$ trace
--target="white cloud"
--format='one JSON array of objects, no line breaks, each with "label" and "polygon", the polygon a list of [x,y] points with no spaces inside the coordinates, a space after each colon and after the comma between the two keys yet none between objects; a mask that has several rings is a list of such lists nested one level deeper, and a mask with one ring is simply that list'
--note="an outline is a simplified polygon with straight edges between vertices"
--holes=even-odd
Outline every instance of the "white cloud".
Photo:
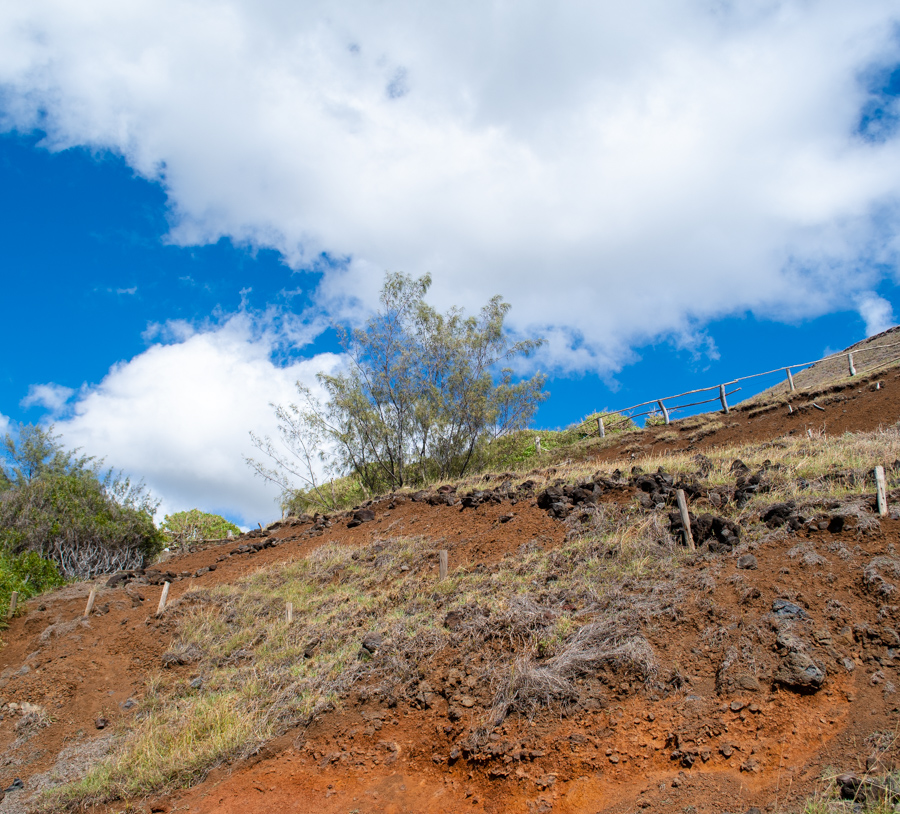
[{"label": "white cloud", "polygon": [[865,323],[866,336],[869,337],[879,333],[893,326],[895,322],[891,303],[876,294],[869,292],[860,297],[857,303],[858,310]]},{"label": "white cloud", "polygon": [[875,286],[885,266],[896,269],[900,143],[895,136],[867,141],[854,135],[866,97],[865,77],[900,60],[894,1],[774,0],[768,3],[679,0],[603,3],[344,3],[231,0],[32,1],[8,5],[0,21],[0,98],[7,127],[43,127],[53,149],[78,144],[121,151],[138,171],[165,184],[174,210],[173,241],[210,242],[221,235],[278,248],[295,264],[313,260],[321,250],[354,258],[348,269],[325,282],[322,300],[335,308],[350,294],[364,302],[377,291],[384,268],[434,274],[437,303],[476,306],[498,291],[513,303],[513,325],[551,336],[551,360],[575,368],[613,369],[628,357],[629,347],[663,335],[683,337],[713,317],[750,310],[769,318],[797,319],[838,309]]},{"label": "white cloud", "polygon": [[11,428],[11,422],[10,418],[0,413],[0,436],[4,436]]},{"label": "white cloud", "polygon": [[37,406],[44,408],[55,414],[63,410],[70,399],[75,394],[75,390],[58,384],[49,383],[30,385],[28,394],[20,401],[20,406],[26,409]]},{"label": "white cloud", "polygon": [[257,453],[250,444],[249,433],[276,435],[275,421],[270,403],[287,403],[296,398],[295,381],[315,387],[315,372],[332,369],[340,359],[330,353],[282,365],[273,362],[290,333],[282,324],[241,313],[218,325],[209,325],[188,335],[180,325],[171,344],[156,344],[129,361],[114,366],[98,386],[81,391],[71,418],[54,424],[67,446],[82,448],[85,453],[106,458],[106,463],[145,480],[152,492],[163,500],[159,520],[167,513],[195,507],[239,518],[251,527],[276,517],[278,490],[252,475],[242,456]]}]

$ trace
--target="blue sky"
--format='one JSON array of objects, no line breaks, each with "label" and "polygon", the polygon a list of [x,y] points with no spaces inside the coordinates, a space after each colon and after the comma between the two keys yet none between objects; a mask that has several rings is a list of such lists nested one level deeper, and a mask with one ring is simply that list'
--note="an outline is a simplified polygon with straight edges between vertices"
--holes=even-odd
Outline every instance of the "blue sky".
[{"label": "blue sky", "polygon": [[550,374],[551,399],[540,409],[537,426],[561,427],[597,408],[615,407],[822,355],[893,324],[900,311],[897,228],[900,224],[899,45],[894,4],[874,2],[853,10],[830,2],[759,4],[643,1],[630,7],[534,4],[461,7],[412,16],[403,4],[386,3],[377,17],[366,3],[347,4],[338,20],[319,4],[226,2],[210,26],[210,7],[201,2],[116,4],[95,0],[74,7],[40,0],[0,15],[0,264],[6,309],[0,363],[0,422],[53,421],[68,441],[147,481],[168,511],[199,505],[252,525],[275,514],[273,495],[243,464],[248,431],[272,432],[270,403],[289,400],[293,382],[340,363],[330,323],[363,319],[387,269],[433,274],[432,302],[475,309],[497,292],[511,302],[510,328],[550,340],[534,364]]}]

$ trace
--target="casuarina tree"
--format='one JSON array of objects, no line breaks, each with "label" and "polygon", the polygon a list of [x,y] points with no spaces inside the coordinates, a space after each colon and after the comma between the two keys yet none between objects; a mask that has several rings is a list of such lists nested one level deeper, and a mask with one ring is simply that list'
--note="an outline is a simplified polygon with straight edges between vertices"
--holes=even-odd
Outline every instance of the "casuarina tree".
[{"label": "casuarina tree", "polygon": [[371,493],[435,479],[462,476],[478,462],[486,443],[508,432],[526,427],[540,402],[546,398],[543,374],[517,379],[510,365],[518,357],[528,356],[542,344],[542,339],[512,340],[503,325],[510,307],[499,295],[490,299],[477,316],[467,316],[460,307],[441,313],[424,301],[432,280],[428,275],[415,279],[397,272],[386,275],[377,313],[361,328],[339,331],[348,364],[338,373],[317,375],[325,395],[321,400],[298,382],[298,403],[275,406],[280,438],[250,436],[275,466],[251,458],[247,461],[260,474],[290,491],[299,482],[314,502],[328,507],[332,494],[323,486],[322,475],[352,475]]}]

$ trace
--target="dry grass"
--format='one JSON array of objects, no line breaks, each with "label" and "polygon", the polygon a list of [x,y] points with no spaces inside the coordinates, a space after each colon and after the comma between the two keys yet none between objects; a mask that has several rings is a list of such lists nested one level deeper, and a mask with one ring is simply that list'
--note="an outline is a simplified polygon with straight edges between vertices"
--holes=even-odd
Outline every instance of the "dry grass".
[{"label": "dry grass", "polygon": [[[445,581],[437,582],[436,549],[423,539],[390,538],[356,550],[327,544],[301,560],[265,568],[235,585],[192,591],[166,611],[178,619],[180,633],[164,657],[168,664],[191,664],[190,676],[162,670],[151,682],[136,721],[113,755],[94,768],[81,782],[64,787],[47,800],[48,810],[142,795],[199,781],[215,765],[250,754],[264,742],[339,705],[354,691],[387,698],[413,699],[433,657],[448,648],[465,653],[487,654],[499,683],[496,702],[486,718],[540,705],[543,695],[516,681],[517,664],[528,664],[543,680],[569,687],[575,675],[603,664],[651,675],[653,656],[638,630],[642,621],[660,612],[667,603],[649,589],[672,576],[678,556],[661,525],[616,507],[599,513],[563,548],[547,552],[529,545],[490,570],[456,568]],[[448,612],[458,611],[464,621],[452,633],[442,623]],[[285,602],[294,604],[295,622],[289,627],[284,618]],[[381,642],[373,654],[361,645],[373,635]],[[194,674],[204,680],[199,689],[188,686]],[[562,596],[576,611],[561,611]]]},{"label": "dry grass", "polygon": [[[58,790],[46,803],[49,810],[136,796],[196,782],[217,764],[247,755],[274,736],[304,724],[356,693],[413,701],[434,657],[452,651],[459,663],[476,653],[492,678],[493,700],[485,706],[482,733],[510,714],[531,715],[543,707],[575,702],[580,677],[606,669],[653,681],[657,665],[645,632],[678,605],[686,588],[678,565],[685,554],[668,535],[666,511],[645,511],[632,502],[585,507],[569,516],[566,544],[546,552],[535,542],[524,541],[519,551],[490,568],[455,568],[444,581],[437,581],[437,541],[391,537],[355,550],[327,543],[303,559],[264,568],[236,584],[192,591],[168,609],[180,629],[165,658],[172,665],[189,665],[188,670],[162,670],[151,682],[134,725],[122,734],[115,752],[80,781]],[[862,532],[874,522],[867,504],[872,466],[900,459],[900,431],[895,427],[878,432],[834,437],[798,438],[712,451],[701,457],[686,454],[649,456],[634,462],[646,471],[701,472],[708,487],[735,485],[734,460],[740,458],[752,472],[761,472],[766,488],[741,507],[731,504],[720,511],[743,524],[746,542],[774,533],[759,522],[760,509],[773,502],[794,498],[799,505],[853,516]],[[590,464],[573,462],[548,471],[509,478],[515,484],[531,478],[540,488],[559,479],[575,483],[595,473]],[[289,627],[283,616],[286,602],[294,603],[295,623]],[[443,622],[450,611],[460,619],[451,631]],[[366,650],[362,642],[374,636],[381,644]],[[188,686],[193,676],[203,678],[200,689]],[[494,484],[511,475],[500,472]]]}]

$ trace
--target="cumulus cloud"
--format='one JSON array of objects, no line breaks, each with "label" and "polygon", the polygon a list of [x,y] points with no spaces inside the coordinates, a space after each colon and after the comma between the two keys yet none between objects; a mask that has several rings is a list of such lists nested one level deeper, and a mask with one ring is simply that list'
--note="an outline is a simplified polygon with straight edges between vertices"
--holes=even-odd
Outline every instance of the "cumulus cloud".
[{"label": "cumulus cloud", "polygon": [[63,410],[68,402],[75,393],[74,389],[57,384],[49,383],[30,385],[28,394],[20,401],[20,406],[27,409],[33,407],[42,407],[54,414]]},{"label": "cumulus cloud", "polygon": [[11,420],[6,416],[0,413],[0,436],[4,435],[10,430],[11,426]]},{"label": "cumulus cloud", "polygon": [[861,296],[858,301],[858,310],[865,323],[866,336],[869,337],[882,332],[895,324],[892,306],[887,300],[873,293],[869,292]]},{"label": "cumulus cloud", "polygon": [[309,359],[277,362],[291,333],[283,324],[241,312],[220,323],[188,331],[183,324],[174,327],[167,344],[155,344],[131,360],[114,366],[100,383],[79,393],[70,417],[55,424],[66,445],[106,459],[106,463],[145,480],[153,493],[163,500],[159,520],[164,514],[194,507],[225,514],[252,526],[278,516],[277,489],[252,475],[242,456],[255,454],[248,433],[277,434],[271,403],[288,403],[296,398],[295,382],[300,381],[316,390],[315,374],[321,370],[333,370],[340,357],[324,353]]},{"label": "cumulus cloud", "polygon": [[120,151],[137,171],[162,183],[170,196],[173,241],[190,244],[221,237],[278,248],[298,268],[326,252],[349,261],[343,271],[328,274],[319,296],[332,309],[354,308],[376,293],[384,269],[434,273],[436,302],[476,306],[498,291],[513,303],[512,325],[551,337],[548,362],[575,369],[611,370],[629,358],[629,347],[663,336],[684,337],[712,318],[751,310],[763,317],[795,320],[844,308],[897,266],[900,157],[894,101],[881,98],[884,75],[900,61],[894,0],[854,4],[832,0],[776,0],[771,3],[647,0],[630,3],[444,3],[421,9],[399,1],[342,3],[232,0],[32,1],[7,7],[0,21],[0,109],[6,127],[42,127],[52,150],[78,144]]}]

